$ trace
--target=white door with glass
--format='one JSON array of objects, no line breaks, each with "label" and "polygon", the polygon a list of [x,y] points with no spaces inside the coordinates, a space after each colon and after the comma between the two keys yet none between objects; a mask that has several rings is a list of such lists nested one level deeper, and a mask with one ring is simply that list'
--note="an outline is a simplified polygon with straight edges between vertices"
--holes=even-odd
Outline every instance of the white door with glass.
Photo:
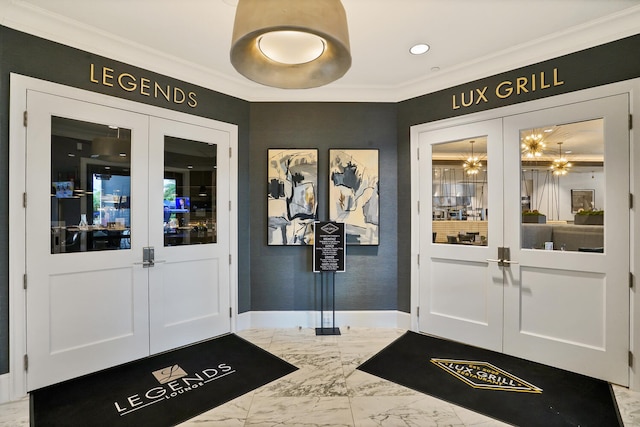
[{"label": "white door with glass", "polygon": [[624,385],[628,384],[629,316],[629,140],[627,95],[618,95],[484,122],[419,133],[420,171],[430,171],[430,175],[420,177],[420,201],[429,207],[420,216],[420,254],[422,259],[419,272],[420,317],[419,328],[424,332],[498,351]]},{"label": "white door with glass", "polygon": [[151,353],[156,353],[230,331],[229,274],[229,187],[225,179],[218,184],[218,178],[229,176],[229,133],[219,130],[152,117],[150,129],[149,166],[150,176],[163,178],[149,180],[150,231],[149,238],[150,246],[155,248],[155,266],[149,269],[150,341]]},{"label": "white door with glass", "polygon": [[500,119],[421,133],[419,139],[421,221],[420,232],[420,329],[432,334],[499,351],[502,347],[503,293],[502,269],[496,264],[486,260],[494,258],[503,241],[502,214],[501,209],[488,209],[493,206],[501,206],[503,181],[502,168],[493,166],[502,164],[502,125]]},{"label": "white door with glass", "polygon": [[215,128],[156,118],[119,109],[29,90],[27,94],[28,125],[26,147],[26,276],[27,352],[29,359],[27,387],[31,390],[230,331],[228,170],[230,135]]}]

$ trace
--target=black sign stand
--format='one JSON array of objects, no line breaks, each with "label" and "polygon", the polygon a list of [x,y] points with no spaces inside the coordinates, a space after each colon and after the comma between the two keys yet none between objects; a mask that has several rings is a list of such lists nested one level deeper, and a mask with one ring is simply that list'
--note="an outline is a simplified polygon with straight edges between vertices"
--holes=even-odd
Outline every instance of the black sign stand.
[{"label": "black sign stand", "polygon": [[[345,272],[345,229],[343,223],[327,222],[316,222],[315,226],[313,268],[313,272],[321,272],[321,327],[316,329],[316,335],[341,335],[339,328],[335,327],[335,271]],[[331,276],[332,292],[332,327],[324,327],[325,295],[325,279]]]},{"label": "black sign stand", "polygon": [[[323,335],[341,335],[340,329],[335,327],[335,272],[322,272],[321,275],[321,327],[316,329],[316,336]],[[332,307],[332,327],[324,327],[324,296],[325,292],[324,285],[325,279],[331,274],[332,290],[332,299],[333,299],[331,307]]]}]

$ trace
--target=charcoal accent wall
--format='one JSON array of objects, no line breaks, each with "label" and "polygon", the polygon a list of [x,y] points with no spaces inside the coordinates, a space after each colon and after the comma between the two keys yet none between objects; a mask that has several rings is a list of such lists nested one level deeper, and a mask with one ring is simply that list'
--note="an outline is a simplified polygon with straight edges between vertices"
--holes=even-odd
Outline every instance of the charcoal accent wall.
[{"label": "charcoal accent wall", "polygon": [[363,148],[379,150],[380,178],[380,246],[346,246],[346,272],[335,275],[336,299],[336,310],[397,310],[397,215],[396,202],[399,189],[397,184],[396,127],[396,104],[384,103],[252,103],[250,118],[250,150],[251,166],[249,170],[251,193],[251,310],[256,311],[269,311],[320,310],[321,273],[312,273],[312,246],[267,246],[267,149],[272,148],[318,148],[318,220],[328,220],[328,149],[333,148]]},{"label": "charcoal accent wall", "polygon": [[[248,148],[249,144],[249,102],[149,71],[0,26],[0,312],[0,374],[8,373],[9,369],[9,280],[8,203],[9,181],[8,171],[9,157],[9,95],[10,73],[16,73],[69,86],[119,97],[130,100],[238,125],[238,147],[239,171],[247,170],[249,166]],[[105,66],[175,87],[180,87],[187,93],[192,90],[198,94],[198,106],[194,109],[185,104],[165,103],[162,99],[142,95],[138,92],[115,91],[111,88],[90,82],[90,64],[100,68]],[[238,308],[240,312],[248,311],[250,307],[249,264],[249,183],[247,175],[240,173],[238,177],[238,221],[239,225],[238,252]]]},{"label": "charcoal accent wall", "polygon": [[[640,34],[623,39],[496,75],[404,101],[398,104],[398,187],[406,190],[398,193],[398,255],[398,310],[410,312],[410,297],[411,213],[411,183],[410,168],[401,165],[409,165],[411,160],[410,145],[410,126],[432,122],[444,119],[581,90],[640,77]],[[519,78],[529,79],[528,91],[501,99],[495,95],[495,88],[505,81],[515,82]],[[475,95],[475,101],[467,108],[462,107],[463,93],[468,101]],[[540,72],[545,72],[545,80],[550,87],[541,89]],[[553,86],[553,70],[557,70],[558,80],[564,84]],[[477,94],[485,88],[488,102],[484,102]],[[530,81],[535,74],[538,82],[534,91]]]}]

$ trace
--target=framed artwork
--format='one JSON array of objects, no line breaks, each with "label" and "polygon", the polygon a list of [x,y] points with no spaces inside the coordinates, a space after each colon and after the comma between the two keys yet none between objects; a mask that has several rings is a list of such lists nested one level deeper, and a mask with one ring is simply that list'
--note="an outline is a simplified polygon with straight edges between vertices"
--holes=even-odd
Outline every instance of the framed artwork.
[{"label": "framed artwork", "polygon": [[268,149],[268,160],[267,194],[268,202],[268,245],[312,245],[314,233],[313,225],[317,218],[317,205],[318,149]]},{"label": "framed artwork", "polygon": [[379,245],[379,151],[375,149],[329,149],[329,221],[341,222],[345,223],[346,235],[346,241],[348,245]]},{"label": "framed artwork", "polygon": [[583,210],[590,210],[594,209],[595,194],[595,190],[591,189],[571,189],[571,212],[575,213],[582,209]]}]

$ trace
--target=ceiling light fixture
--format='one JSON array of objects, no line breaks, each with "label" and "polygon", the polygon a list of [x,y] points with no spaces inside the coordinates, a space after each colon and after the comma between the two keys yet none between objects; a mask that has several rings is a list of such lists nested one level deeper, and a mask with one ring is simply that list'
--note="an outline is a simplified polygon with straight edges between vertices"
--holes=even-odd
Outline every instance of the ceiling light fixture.
[{"label": "ceiling light fixture", "polygon": [[522,150],[522,154],[528,158],[541,157],[546,146],[543,140],[542,134],[537,133],[533,133],[526,136],[523,140],[521,146]]},{"label": "ceiling light fixture", "polygon": [[263,55],[276,62],[289,65],[304,64],[315,60],[321,56],[325,49],[325,42],[322,38],[312,34],[298,31],[274,31],[262,35],[258,40],[258,46]]},{"label": "ceiling light fixture", "polygon": [[566,175],[569,171],[572,166],[572,164],[562,155],[562,151],[561,147],[563,143],[558,141],[559,151],[559,157],[553,160],[553,162],[550,168],[554,176]]},{"label": "ceiling light fixture", "polygon": [[351,57],[348,30],[345,10],[340,0],[315,0],[311,1],[289,0],[239,0],[236,12],[230,55],[231,63],[238,72],[253,81],[268,86],[289,89],[300,89],[318,87],[332,82],[343,76],[351,66]]},{"label": "ceiling light fixture", "polygon": [[477,156],[474,156],[473,148],[474,140],[470,140],[471,148],[471,156],[463,163],[463,167],[467,175],[477,175],[482,167],[482,164]]},{"label": "ceiling light fixture", "polygon": [[427,44],[423,43],[420,43],[413,46],[409,49],[410,53],[414,55],[421,55],[426,53],[430,48],[431,47]]}]

